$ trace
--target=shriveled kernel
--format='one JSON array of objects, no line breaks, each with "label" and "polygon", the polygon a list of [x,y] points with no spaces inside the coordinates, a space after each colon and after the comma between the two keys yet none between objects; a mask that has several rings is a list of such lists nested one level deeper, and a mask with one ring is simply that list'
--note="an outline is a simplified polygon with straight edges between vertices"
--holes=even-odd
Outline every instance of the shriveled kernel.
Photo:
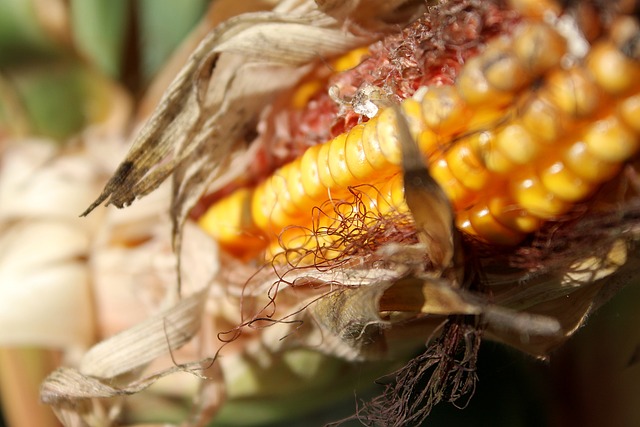
[{"label": "shriveled kernel", "polygon": [[356,179],[361,180],[369,178],[374,174],[375,170],[367,160],[364,149],[363,138],[363,134],[364,124],[360,124],[350,130],[347,136],[345,148],[345,157],[347,166],[351,173]]},{"label": "shriveled kernel", "polygon": [[498,90],[489,83],[486,78],[483,71],[485,66],[484,59],[481,55],[467,61],[457,77],[455,85],[462,99],[471,106],[495,106],[506,105],[513,97],[512,93]]},{"label": "shriveled kernel", "polygon": [[437,87],[430,87],[424,94],[421,101],[422,113],[422,118],[427,127],[439,135],[446,136],[454,134],[464,129],[467,124],[466,122],[471,112],[464,101],[454,86],[439,86]]},{"label": "shriveled kernel", "polygon": [[552,103],[555,105],[563,112],[574,118],[585,118],[593,114],[599,106],[601,101],[601,92],[590,75],[584,68],[578,67],[573,67],[567,70],[555,71],[551,73],[546,82],[545,91]]},{"label": "shriveled kernel", "polygon": [[514,245],[518,243],[524,238],[524,234],[518,233],[510,229],[499,222],[490,211],[488,207],[480,205],[476,205],[469,211],[468,216],[471,225],[477,234],[484,240],[500,245]]},{"label": "shriveled kernel", "polygon": [[540,228],[541,222],[539,218],[532,215],[520,206],[511,198],[505,195],[491,197],[488,204],[488,207],[493,216],[502,224],[512,230],[521,233],[528,234]]},{"label": "shriveled kernel", "polygon": [[610,179],[618,173],[620,169],[619,163],[614,163],[602,160],[590,152],[586,143],[582,140],[578,140],[572,144],[563,155],[562,159],[565,165],[573,172],[580,177],[594,183],[599,183]]},{"label": "shriveled kernel", "polygon": [[543,219],[550,219],[555,218],[567,212],[572,207],[570,203],[559,198],[559,197],[547,190],[538,178],[530,175],[531,177],[514,181],[511,185],[511,193],[515,201],[531,214]]},{"label": "shriveled kernel", "polygon": [[510,160],[515,163],[523,165],[533,161],[537,158],[540,152],[540,143],[534,137],[525,127],[518,123],[511,123],[497,131],[495,142],[498,149],[505,156]]},{"label": "shriveled kernel", "polygon": [[305,151],[301,158],[302,184],[307,195],[316,200],[326,194],[326,187],[323,186],[319,175],[318,156],[321,146],[317,145],[311,147]]},{"label": "shriveled kernel", "polygon": [[328,161],[330,173],[336,183],[340,187],[346,187],[354,182],[354,178],[348,167],[346,157],[346,141],[348,137],[348,134],[343,134],[335,138],[329,142]]},{"label": "shriveled kernel", "polygon": [[523,106],[520,113],[520,121],[527,130],[541,142],[549,143],[558,139],[564,132],[563,125],[564,115],[559,111],[557,107],[547,100],[536,95],[532,94]]},{"label": "shriveled kernel", "polygon": [[482,163],[477,157],[465,139],[452,146],[445,156],[445,159],[450,169],[453,176],[466,188],[474,191],[478,191],[484,188],[489,181],[490,176],[488,171],[483,167]]},{"label": "shriveled kernel", "polygon": [[499,150],[497,148],[495,139],[495,135],[493,131],[484,131],[476,133],[470,135],[467,139],[470,147],[474,152],[482,165],[489,171],[501,174],[505,174],[510,172],[517,166]]},{"label": "shriveled kernel", "polygon": [[640,85],[640,64],[625,55],[611,42],[601,42],[593,46],[587,59],[587,66],[599,86],[612,95],[618,95],[626,92]]},{"label": "shriveled kernel", "polygon": [[483,72],[488,83],[494,88],[501,91],[511,92],[518,90],[530,81],[530,76],[516,56],[509,51],[496,50],[487,55]]},{"label": "shriveled kernel", "polygon": [[615,115],[605,118],[590,124],[584,135],[584,140],[587,145],[589,151],[601,160],[611,162],[620,162],[625,160],[632,156],[637,151],[639,143],[638,137],[619,120]]},{"label": "shriveled kernel", "polygon": [[544,186],[551,192],[566,201],[575,202],[584,199],[595,190],[595,185],[590,182],[583,179],[574,173],[561,161],[546,160],[539,168],[539,176]]},{"label": "shriveled kernel", "polygon": [[528,22],[521,25],[515,30],[513,44],[513,52],[525,69],[535,77],[558,65],[566,52],[566,43],[563,37],[546,23],[534,23]]},{"label": "shriveled kernel", "polygon": [[376,128],[380,149],[381,155],[385,157],[388,162],[393,165],[400,165],[402,160],[402,154],[400,148],[400,144],[396,130],[397,118],[393,109],[389,108],[384,110],[379,114]]}]

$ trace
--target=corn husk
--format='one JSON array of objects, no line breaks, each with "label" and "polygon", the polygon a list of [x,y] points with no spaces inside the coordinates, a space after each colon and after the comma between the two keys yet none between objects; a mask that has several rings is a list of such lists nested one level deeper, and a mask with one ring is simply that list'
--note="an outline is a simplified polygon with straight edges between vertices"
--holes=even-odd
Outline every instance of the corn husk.
[{"label": "corn husk", "polygon": [[[412,141],[404,137],[405,177],[414,174],[421,184],[409,189],[408,203],[421,237],[416,247],[387,247],[362,262],[329,271],[252,269],[226,258],[188,219],[188,212],[206,191],[218,189],[237,176],[252,156],[243,134],[262,114],[274,94],[289,89],[317,57],[329,57],[374,39],[424,6],[421,2],[406,2],[403,14],[395,17],[392,12],[404,2],[322,2],[282,1],[270,12],[258,12],[229,19],[206,36],[169,88],[103,192],[85,213],[106,202],[120,208],[148,195],[125,213],[108,212],[94,231],[90,256],[98,304],[97,333],[106,339],[51,375],[43,384],[41,399],[54,407],[60,419],[68,426],[111,425],[126,411],[128,395],[153,391],[170,396],[184,392],[194,397],[194,409],[184,425],[204,425],[226,400],[268,395],[277,380],[280,394],[298,393],[300,385],[334,378],[321,369],[329,356],[348,361],[403,358],[439,334],[450,315],[479,318],[486,335],[539,357],[545,357],[577,330],[605,296],[606,286],[627,283],[637,270],[636,254],[628,247],[632,232],[613,242],[603,257],[579,256],[564,269],[553,270],[529,280],[525,289],[513,275],[496,273],[489,282],[495,285],[492,298],[463,288],[459,260],[461,250],[452,225],[450,208],[422,165],[409,163]],[[428,251],[437,262],[433,271],[421,272],[416,254]],[[383,315],[385,304],[404,307],[397,316]],[[178,373],[187,373],[187,381],[161,384]],[[134,315],[120,323],[109,316],[122,311]],[[160,185],[172,175],[173,188]],[[180,261],[174,260],[171,249],[176,249]],[[421,319],[407,326],[407,320]]]}]

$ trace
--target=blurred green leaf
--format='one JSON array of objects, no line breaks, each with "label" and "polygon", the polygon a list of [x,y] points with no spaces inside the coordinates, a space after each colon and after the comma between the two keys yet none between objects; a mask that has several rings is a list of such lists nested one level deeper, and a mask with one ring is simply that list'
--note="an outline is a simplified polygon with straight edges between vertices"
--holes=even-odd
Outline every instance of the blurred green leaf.
[{"label": "blurred green leaf", "polygon": [[71,17],[75,43],[79,51],[92,63],[96,64],[98,68],[110,76],[118,77],[120,73],[127,34],[127,28],[129,24],[129,0],[71,0]]},{"label": "blurred green leaf", "polygon": [[33,2],[29,0],[0,0],[0,67],[32,60],[34,58],[50,57],[54,56],[57,48],[55,44],[41,27],[35,12]]},{"label": "blurred green leaf", "polygon": [[165,0],[139,0],[140,46],[142,75],[146,82],[161,68],[172,52],[197,23],[201,20],[205,13],[209,0],[189,0],[185,1]]}]

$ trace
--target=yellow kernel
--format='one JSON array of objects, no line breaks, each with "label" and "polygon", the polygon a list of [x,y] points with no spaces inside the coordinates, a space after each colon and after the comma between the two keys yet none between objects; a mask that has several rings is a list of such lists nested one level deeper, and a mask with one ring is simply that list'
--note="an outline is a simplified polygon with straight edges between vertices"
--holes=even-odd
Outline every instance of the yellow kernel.
[{"label": "yellow kernel", "polygon": [[[273,227],[272,215],[277,205],[277,196],[273,190],[271,178],[255,188],[251,203],[251,211],[255,224],[262,230],[271,230]],[[280,208],[279,216],[283,214]]]},{"label": "yellow kernel", "polygon": [[588,196],[595,188],[594,184],[581,178],[570,170],[562,161],[545,160],[539,169],[539,176],[544,186],[551,192],[564,200],[574,202],[581,200]]},{"label": "yellow kernel", "polygon": [[333,67],[335,72],[340,72],[348,70],[358,65],[368,56],[370,52],[368,47],[363,47],[354,49],[343,55],[334,61]]},{"label": "yellow kernel", "polygon": [[388,107],[379,114],[376,129],[381,153],[391,165],[400,165],[402,161],[402,155],[398,138],[398,134],[396,130],[397,120],[394,110]]},{"label": "yellow kernel", "polygon": [[408,124],[411,135],[415,140],[419,140],[419,135],[423,132],[425,127],[422,116],[422,110],[420,102],[412,98],[408,98],[402,102],[401,107],[403,113],[406,120]]},{"label": "yellow kernel", "polygon": [[447,85],[445,86],[430,87],[425,92],[422,98],[421,103],[422,118],[427,127],[439,135],[446,136],[456,133],[462,130],[467,126],[466,122],[471,112],[464,101],[460,96],[455,87]]},{"label": "yellow kernel", "polygon": [[625,55],[611,42],[601,42],[593,46],[587,59],[587,66],[598,85],[610,94],[617,95],[628,91],[637,86],[640,81],[640,65],[635,61]]},{"label": "yellow kernel", "polygon": [[587,145],[589,151],[601,160],[609,162],[621,162],[630,158],[638,150],[638,137],[629,129],[615,116],[610,116],[590,124],[584,136],[584,140]]},{"label": "yellow kernel", "polygon": [[456,213],[455,222],[456,228],[466,235],[472,236],[480,238],[477,232],[473,227],[469,219],[468,211],[464,210]]},{"label": "yellow kernel", "polygon": [[466,123],[466,128],[470,131],[492,129],[505,120],[505,118],[509,113],[507,109],[501,108],[480,108],[474,111]]},{"label": "yellow kernel", "polygon": [[465,139],[454,144],[445,156],[445,158],[453,176],[464,186],[468,189],[474,191],[478,191],[485,187],[489,179],[489,174],[468,144]]},{"label": "yellow kernel", "polygon": [[604,161],[592,154],[584,141],[580,140],[573,143],[562,156],[562,160],[570,170],[580,177],[591,182],[596,183],[603,182],[615,176],[620,169],[620,164],[611,162]]},{"label": "yellow kernel", "polygon": [[[333,177],[329,168],[329,153],[330,143],[324,143],[319,146],[320,148],[318,152],[317,160],[318,166],[318,173],[320,181],[325,188],[330,189],[337,189],[338,185]],[[337,137],[343,139],[346,137],[342,134]]]},{"label": "yellow kernel", "polygon": [[364,124],[360,124],[351,129],[348,134],[345,145],[345,157],[348,169],[355,178],[359,180],[363,180],[369,178],[374,174],[375,170],[367,160],[364,149],[363,138],[363,134]]},{"label": "yellow kernel", "polygon": [[524,238],[524,234],[518,233],[510,229],[502,224],[493,216],[488,207],[480,205],[477,205],[469,211],[469,220],[471,225],[479,237],[489,242],[500,245],[514,245],[518,243]]},{"label": "yellow kernel", "polygon": [[566,51],[566,43],[563,37],[556,31],[548,25],[543,23],[528,23],[519,26],[514,32],[513,50],[515,55],[526,70],[534,76],[540,75],[559,64]]},{"label": "yellow kernel", "polygon": [[532,18],[542,18],[549,15],[558,16],[562,11],[562,7],[559,1],[553,0],[509,0],[510,7],[525,16]]},{"label": "yellow kernel", "polygon": [[563,132],[563,114],[551,103],[543,98],[538,97],[534,94],[524,105],[520,113],[520,120],[524,127],[534,136],[542,142],[552,142],[558,139]]},{"label": "yellow kernel", "polygon": [[483,70],[485,66],[484,59],[481,55],[467,61],[460,71],[455,84],[460,96],[465,102],[471,106],[490,106],[506,105],[513,97],[513,93],[498,90],[489,83],[484,74]]},{"label": "yellow kernel", "polygon": [[493,216],[502,224],[514,231],[526,234],[530,233],[539,229],[541,224],[541,220],[520,207],[515,201],[505,195],[493,197],[489,200],[488,207]]},{"label": "yellow kernel", "polygon": [[628,126],[632,129],[637,133],[640,134],[640,94],[633,94],[635,95],[626,98],[619,104],[618,113],[620,117],[624,122]]},{"label": "yellow kernel", "polygon": [[388,169],[391,165],[385,156],[382,155],[379,139],[377,133],[377,124],[378,118],[375,117],[369,121],[364,128],[362,137],[366,159],[376,171]]},{"label": "yellow kernel", "polygon": [[508,51],[500,50],[493,50],[490,52],[485,52],[485,64],[483,72],[488,83],[494,88],[501,91],[511,92],[518,90],[530,81],[530,77],[525,70],[522,64],[515,55]]},{"label": "yellow kernel", "polygon": [[270,178],[266,183],[270,181],[271,191],[275,193],[277,197],[277,203],[286,214],[292,217],[300,215],[300,211],[294,202],[288,190],[287,178],[290,174],[290,170],[292,166],[292,163],[288,163],[278,170],[274,172]]},{"label": "yellow kernel", "polygon": [[297,109],[302,109],[306,107],[310,99],[319,92],[322,88],[322,84],[319,80],[314,80],[303,84],[294,91],[291,102],[293,107]]},{"label": "yellow kernel", "polygon": [[452,173],[445,159],[440,157],[430,164],[429,169],[431,176],[436,180],[451,202],[455,209],[463,209],[470,205],[476,198],[476,194],[467,189]]},{"label": "yellow kernel", "polygon": [[295,159],[289,168],[286,178],[287,191],[289,192],[292,202],[299,211],[307,213],[314,205],[314,200],[309,196],[304,187],[303,182],[303,175],[301,168],[301,156],[300,158]]},{"label": "yellow kernel", "polygon": [[498,150],[512,162],[523,165],[531,162],[538,157],[540,150],[540,144],[527,129],[518,123],[511,123],[497,131],[495,142]]},{"label": "yellow kernel", "polygon": [[392,212],[407,212],[408,208],[405,201],[404,194],[404,184],[402,178],[402,174],[398,173],[382,184],[378,189],[376,200],[377,211],[382,215]]},{"label": "yellow kernel", "polygon": [[432,156],[437,154],[444,147],[439,136],[429,129],[427,129],[420,133],[417,139],[417,143],[420,151],[423,154],[423,158],[427,160]]},{"label": "yellow kernel", "polygon": [[579,118],[587,117],[594,113],[599,106],[601,101],[601,94],[599,89],[589,74],[584,68],[578,67],[574,67],[568,70],[554,71],[547,79],[547,83],[544,89],[551,102],[564,112],[572,117]]},{"label": "yellow kernel", "polygon": [[198,221],[199,226],[223,245],[246,249],[257,249],[264,246],[264,238],[254,225],[251,213],[251,205],[252,191],[248,189],[244,188],[236,191],[219,201],[207,210],[205,213]]},{"label": "yellow kernel", "polygon": [[328,164],[330,173],[333,179],[339,187],[346,187],[353,184],[354,178],[348,167],[346,157],[346,142],[348,134],[344,133],[325,144],[328,145]]},{"label": "yellow kernel", "polygon": [[311,147],[305,151],[301,158],[302,183],[304,190],[309,197],[313,199],[320,198],[327,195],[326,187],[323,186],[320,179],[318,167],[318,154],[321,147],[319,144]]},{"label": "yellow kernel", "polygon": [[488,170],[496,173],[505,174],[511,171],[515,168],[515,164],[510,160],[496,147],[494,131],[484,131],[471,134],[467,139],[470,147],[475,153],[481,163]]},{"label": "yellow kernel", "polygon": [[511,185],[511,193],[514,199],[519,204],[531,214],[543,219],[550,219],[555,218],[565,213],[570,209],[571,205],[546,189],[537,177],[531,176],[524,179],[514,181]]}]

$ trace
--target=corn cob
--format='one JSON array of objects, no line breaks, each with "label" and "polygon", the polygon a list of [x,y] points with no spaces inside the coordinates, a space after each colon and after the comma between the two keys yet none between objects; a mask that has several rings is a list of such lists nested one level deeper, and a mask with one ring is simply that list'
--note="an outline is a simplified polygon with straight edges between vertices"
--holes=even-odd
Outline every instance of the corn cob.
[{"label": "corn cob", "polygon": [[[464,65],[453,86],[433,86],[421,88],[413,97],[402,102],[401,109],[435,180],[443,187],[456,213],[456,224],[461,231],[489,243],[515,246],[529,233],[536,231],[544,221],[556,219],[587,198],[603,183],[617,174],[623,163],[635,155],[640,141],[640,64],[622,51],[622,42],[614,37],[600,39],[593,45],[585,59],[566,68],[559,65],[567,52],[564,38],[550,25],[534,19],[523,21],[512,35],[492,40],[483,52]],[[320,245],[320,241],[306,238],[304,231],[286,228],[292,224],[311,228],[311,210],[329,200],[345,200],[341,207],[346,215],[353,198],[349,187],[367,184],[369,190],[363,190],[369,208],[380,213],[408,211],[403,193],[400,144],[395,130],[396,119],[391,108],[381,111],[376,117],[325,143],[310,148],[299,158],[277,170],[265,181],[253,189],[239,190],[211,207],[199,223],[224,246],[240,254],[271,243],[270,254],[296,247]],[[331,220],[320,225],[331,227]]]}]

